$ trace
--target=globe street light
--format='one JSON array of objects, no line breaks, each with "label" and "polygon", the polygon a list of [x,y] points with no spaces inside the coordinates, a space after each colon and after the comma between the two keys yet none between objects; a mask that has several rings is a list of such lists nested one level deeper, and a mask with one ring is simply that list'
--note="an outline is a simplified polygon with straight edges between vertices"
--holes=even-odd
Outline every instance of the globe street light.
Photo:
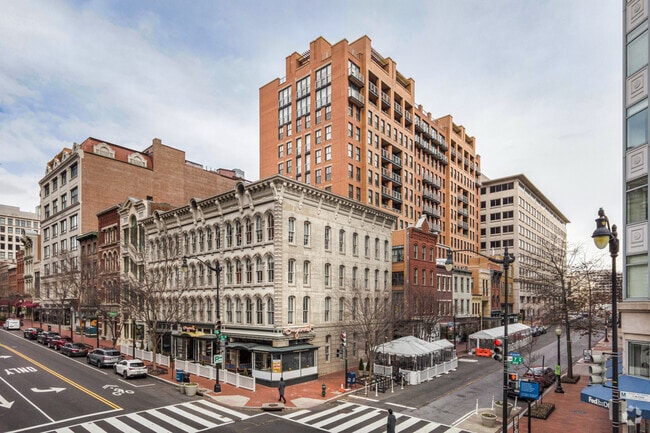
[{"label": "globe street light", "polygon": [[610,231],[610,225],[609,220],[602,207],[598,212],[598,218],[595,220],[597,228],[592,235],[595,245],[600,249],[604,249],[608,244],[611,258],[612,258],[612,272],[611,281],[612,285],[611,312],[612,332],[611,336],[612,346],[612,429],[613,433],[619,433],[620,410],[619,406],[620,396],[618,380],[618,345],[617,326],[618,326],[617,313],[616,259],[619,252],[619,243],[616,225],[612,225]]},{"label": "globe street light", "polygon": [[556,381],[556,386],[555,393],[564,393],[561,383],[561,366],[560,341],[562,333],[562,329],[558,326],[555,331],[557,338],[557,364],[555,369]]},{"label": "globe street light", "polygon": [[[215,262],[215,266],[213,267],[208,263],[200,259],[195,258],[210,270],[216,272],[216,289],[217,295],[216,299],[217,317],[215,329],[220,334],[221,329],[220,306],[220,274],[222,270],[218,260]],[[216,382],[213,391],[216,393],[221,392],[221,388],[219,374],[219,369],[215,361],[216,377]],[[181,268],[185,273],[188,270],[187,257],[183,257]],[[218,335],[217,345],[217,349],[220,355],[221,353],[221,342],[220,335]]]},{"label": "globe street light", "polygon": [[503,410],[502,414],[503,424],[503,432],[507,433],[508,417],[508,332],[509,310],[508,283],[508,273],[509,265],[515,261],[514,255],[509,254],[507,245],[504,250],[503,259],[498,259],[470,249],[451,250],[449,247],[447,253],[447,258],[445,262],[445,269],[450,272],[453,268],[453,252],[471,252],[487,259],[492,262],[503,266],[505,279],[504,284],[504,293],[505,297],[504,306],[504,320],[503,355]]}]

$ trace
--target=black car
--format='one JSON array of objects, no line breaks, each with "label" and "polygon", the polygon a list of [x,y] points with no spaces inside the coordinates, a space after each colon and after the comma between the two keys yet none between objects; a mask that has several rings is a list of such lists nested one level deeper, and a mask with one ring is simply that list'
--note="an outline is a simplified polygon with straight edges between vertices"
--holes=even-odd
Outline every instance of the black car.
[{"label": "black car", "polygon": [[87,356],[89,350],[89,346],[83,343],[75,342],[68,342],[61,346],[60,349],[61,353],[70,357],[77,356]]},{"label": "black car", "polygon": [[48,344],[50,339],[56,336],[58,337],[60,333],[53,331],[44,331],[37,336],[37,342],[41,344],[46,345]]},{"label": "black car", "polygon": [[43,332],[43,328],[37,328],[31,327],[24,330],[23,333],[24,338],[26,338],[32,340],[36,340],[38,335]]}]

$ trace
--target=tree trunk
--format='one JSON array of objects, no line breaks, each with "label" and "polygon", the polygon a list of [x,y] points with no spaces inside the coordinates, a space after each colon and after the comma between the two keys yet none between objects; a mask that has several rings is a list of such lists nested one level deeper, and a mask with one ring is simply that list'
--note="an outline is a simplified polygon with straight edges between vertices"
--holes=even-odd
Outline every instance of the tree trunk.
[{"label": "tree trunk", "polygon": [[572,352],[571,331],[571,327],[569,322],[567,322],[566,327],[566,332],[567,338],[566,337],[567,360],[567,377],[573,379]]}]

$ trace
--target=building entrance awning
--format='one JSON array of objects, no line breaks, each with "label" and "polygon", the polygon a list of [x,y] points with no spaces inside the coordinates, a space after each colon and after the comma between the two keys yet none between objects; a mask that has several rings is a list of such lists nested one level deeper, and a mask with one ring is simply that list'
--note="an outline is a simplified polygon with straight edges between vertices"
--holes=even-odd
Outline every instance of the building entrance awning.
[{"label": "building entrance awning", "polygon": [[[628,408],[633,407],[641,409],[643,419],[650,419],[650,380],[638,377],[623,375],[619,377],[619,388],[621,396],[621,400],[625,400]],[[592,385],[584,388],[581,392],[580,399],[584,402],[608,409],[609,407],[612,393],[610,386],[596,385]]]}]

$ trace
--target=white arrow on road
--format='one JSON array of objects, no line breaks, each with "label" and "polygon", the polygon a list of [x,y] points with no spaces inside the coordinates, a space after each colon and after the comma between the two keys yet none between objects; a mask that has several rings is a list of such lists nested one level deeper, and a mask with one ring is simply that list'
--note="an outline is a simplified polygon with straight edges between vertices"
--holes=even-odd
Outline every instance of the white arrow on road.
[{"label": "white arrow on road", "polygon": [[31,388],[31,391],[34,392],[39,393],[50,392],[54,392],[58,393],[65,390],[67,388],[61,388],[51,387],[47,389],[45,389]]},{"label": "white arrow on road", "polygon": [[11,356],[6,355],[2,355],[1,354],[0,359],[4,359],[11,358]]},{"label": "white arrow on road", "polygon": [[8,409],[11,408],[14,402],[15,401],[8,402],[4,397],[0,396],[0,407]]}]

